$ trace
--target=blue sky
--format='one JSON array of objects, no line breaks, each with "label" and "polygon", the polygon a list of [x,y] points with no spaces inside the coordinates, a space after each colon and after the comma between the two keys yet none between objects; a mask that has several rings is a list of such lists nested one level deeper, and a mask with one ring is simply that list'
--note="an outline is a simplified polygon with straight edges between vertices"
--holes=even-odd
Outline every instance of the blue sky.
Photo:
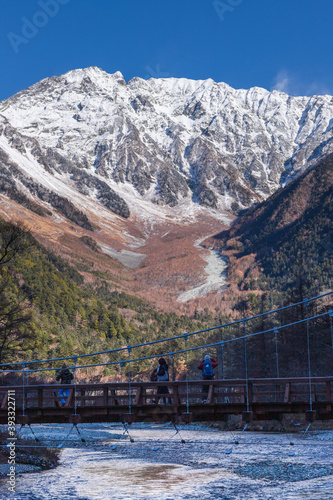
[{"label": "blue sky", "polygon": [[126,80],[138,75],[143,78],[167,76],[223,81],[236,88],[262,87],[282,90],[294,95],[321,93],[333,93],[333,68],[332,64],[333,44],[332,30],[333,0],[95,0],[1,0],[0,38],[0,50],[1,66],[0,101],[45,77],[62,74],[72,69],[90,66],[97,66],[110,73],[121,70]]}]

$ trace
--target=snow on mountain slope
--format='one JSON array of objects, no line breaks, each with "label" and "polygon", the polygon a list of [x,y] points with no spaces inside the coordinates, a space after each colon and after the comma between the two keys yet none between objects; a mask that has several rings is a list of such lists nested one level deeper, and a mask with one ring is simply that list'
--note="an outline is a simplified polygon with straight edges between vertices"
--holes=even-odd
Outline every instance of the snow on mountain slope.
[{"label": "snow on mountain slope", "polygon": [[[291,97],[284,93],[256,88],[245,90],[236,90],[223,83],[217,83],[212,80],[198,81],[174,78],[145,80],[134,78],[126,84],[121,73],[109,74],[95,67],[71,71],[59,77],[48,78],[0,103],[0,148],[16,163],[18,170],[2,163],[1,172],[16,185],[24,183],[26,191],[36,195],[38,182],[51,191],[60,191],[74,203],[82,208],[92,199],[112,212],[126,218],[143,203],[147,203],[154,212],[152,201],[159,213],[162,206],[201,205],[219,210],[237,211],[267,197],[279,187],[329,153],[333,151],[333,98],[329,96]],[[19,178],[19,170],[36,180],[33,184]],[[14,155],[20,152],[21,160]]]}]

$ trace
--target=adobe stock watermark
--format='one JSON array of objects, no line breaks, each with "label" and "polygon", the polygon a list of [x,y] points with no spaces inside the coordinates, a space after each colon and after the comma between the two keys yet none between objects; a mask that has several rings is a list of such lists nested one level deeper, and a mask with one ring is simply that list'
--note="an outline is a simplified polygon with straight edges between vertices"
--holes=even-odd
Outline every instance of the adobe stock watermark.
[{"label": "adobe stock watermark", "polygon": [[157,64],[155,68],[153,68],[148,65],[145,68],[148,74],[144,77],[147,79],[151,78],[166,78],[170,77],[170,73],[161,71],[160,64]]},{"label": "adobe stock watermark", "polygon": [[37,2],[40,9],[33,14],[31,20],[26,17],[21,17],[22,25],[20,34],[12,32],[7,33],[8,39],[15,53],[18,53],[22,44],[26,44],[38,34],[40,30],[46,26],[51,18],[54,18],[58,13],[61,6],[68,4],[71,0],[40,0]]},{"label": "adobe stock watermark", "polygon": [[226,14],[234,11],[236,7],[237,7],[242,4],[244,0],[214,0],[213,2],[213,6],[221,22],[225,21],[225,16]]},{"label": "adobe stock watermark", "polygon": [[8,481],[8,491],[15,494],[16,482],[16,436],[16,415],[15,394],[15,390],[8,390],[7,396],[8,414],[8,433],[9,437],[7,438],[8,442],[7,447],[8,447],[9,455],[8,459],[9,471],[7,475]]}]

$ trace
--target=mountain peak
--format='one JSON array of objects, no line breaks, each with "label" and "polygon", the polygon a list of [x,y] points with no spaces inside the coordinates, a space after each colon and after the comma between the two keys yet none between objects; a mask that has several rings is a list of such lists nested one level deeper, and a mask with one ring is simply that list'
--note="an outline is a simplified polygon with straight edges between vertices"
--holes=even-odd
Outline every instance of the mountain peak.
[{"label": "mountain peak", "polygon": [[[333,99],[329,96],[291,98],[286,94],[257,87],[236,90],[224,83],[217,83],[210,79],[197,81],[184,78],[141,79],[136,77],[126,83],[120,71],[110,74],[95,66],[73,70],[61,76],[46,79],[0,104],[0,113],[7,121],[3,126],[1,139],[4,147],[12,147],[20,139],[25,158],[20,160],[25,164],[30,154],[40,164],[41,159],[34,156],[37,147],[31,148],[31,140],[37,143],[41,153],[53,161],[44,161],[51,175],[62,175],[76,189],[84,190],[83,183],[92,184],[84,191],[100,200],[100,190],[90,176],[107,185],[133,205],[133,192],[138,201],[174,207],[185,202],[190,206],[204,205],[211,210],[227,210],[235,213],[269,196],[280,187],[333,151]],[[77,172],[70,177],[69,172]]]}]

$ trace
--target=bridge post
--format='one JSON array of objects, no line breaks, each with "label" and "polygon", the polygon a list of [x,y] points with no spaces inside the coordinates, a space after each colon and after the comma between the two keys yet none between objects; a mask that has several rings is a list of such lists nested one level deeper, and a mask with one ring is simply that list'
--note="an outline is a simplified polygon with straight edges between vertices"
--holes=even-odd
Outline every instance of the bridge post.
[{"label": "bridge post", "polygon": [[72,389],[70,389],[69,395],[66,402],[65,403],[64,407],[69,407],[73,406],[74,396],[74,390]]},{"label": "bridge post", "polygon": [[28,424],[29,422],[29,417],[26,415],[20,415],[18,416],[17,417],[17,422],[21,425],[23,426]]},{"label": "bridge post", "polygon": [[312,423],[313,423],[316,418],[316,411],[312,410],[309,410],[305,412],[305,418],[307,422]]},{"label": "bridge post", "polygon": [[85,397],[86,392],[85,389],[81,389],[80,392],[81,400],[81,404],[84,408],[86,400]]},{"label": "bridge post", "polygon": [[290,403],[291,401],[291,383],[289,382],[286,383],[284,398],[284,403]]},{"label": "bridge post", "polygon": [[104,386],[103,393],[103,402],[104,406],[108,406],[108,389],[109,389],[107,385],[105,388]]},{"label": "bridge post", "polygon": [[2,400],[0,409],[5,409],[3,410],[7,409],[8,397],[8,391],[6,391],[4,395]]},{"label": "bridge post", "polygon": [[43,388],[39,387],[38,390],[38,407],[41,408],[43,407]]},{"label": "bridge post", "polygon": [[140,386],[136,388],[138,389],[137,390],[134,401],[134,405],[137,406],[142,404],[142,387]]},{"label": "bridge post", "polygon": [[253,403],[253,384],[252,382],[248,382],[248,403],[251,404]]},{"label": "bridge post", "polygon": [[207,404],[214,404],[215,397],[214,392],[214,385],[209,385],[209,389],[207,399]]},{"label": "bridge post", "polygon": [[329,380],[327,380],[325,386],[326,384],[326,402],[328,403],[327,406],[327,411],[330,412],[332,411],[332,400],[331,385],[331,381]]},{"label": "bridge post", "polygon": [[245,411],[243,412],[242,413],[242,421],[244,421],[246,423],[250,423],[253,419],[253,412],[251,411]]},{"label": "bridge post", "polygon": [[179,405],[180,403],[179,394],[179,390],[178,385],[172,385],[173,393],[173,401],[175,405]]},{"label": "bridge post", "polygon": [[69,422],[73,424],[74,425],[78,425],[76,424],[81,423],[81,415],[77,414],[73,414],[69,416]]}]

